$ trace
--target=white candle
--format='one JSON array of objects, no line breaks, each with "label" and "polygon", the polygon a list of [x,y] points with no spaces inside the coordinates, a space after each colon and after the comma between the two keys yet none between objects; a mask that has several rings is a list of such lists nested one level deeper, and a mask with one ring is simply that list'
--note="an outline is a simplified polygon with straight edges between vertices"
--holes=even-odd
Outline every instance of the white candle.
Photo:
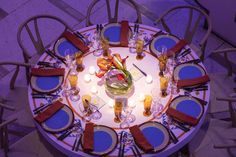
[{"label": "white candle", "polygon": [[128,106],[131,108],[135,108],[136,106],[135,102],[131,100],[131,101],[128,102]]},{"label": "white candle", "polygon": [[115,101],[113,100],[109,100],[108,104],[110,108],[113,108],[114,106]]},{"label": "white candle", "polygon": [[87,83],[91,81],[91,78],[89,74],[85,74],[84,77],[84,81]]},{"label": "white candle", "polygon": [[92,94],[96,94],[98,91],[96,87],[97,86],[92,86],[91,88],[91,92]]},{"label": "white candle", "polygon": [[89,69],[89,73],[92,75],[94,75],[96,70],[95,71],[95,67],[94,66],[90,66]]},{"label": "white candle", "polygon": [[150,84],[151,82],[152,84],[153,79],[151,75],[147,75],[146,78],[146,83]]},{"label": "white candle", "polygon": [[144,93],[140,93],[139,95],[139,99],[140,101],[144,101],[145,100],[145,96]]}]

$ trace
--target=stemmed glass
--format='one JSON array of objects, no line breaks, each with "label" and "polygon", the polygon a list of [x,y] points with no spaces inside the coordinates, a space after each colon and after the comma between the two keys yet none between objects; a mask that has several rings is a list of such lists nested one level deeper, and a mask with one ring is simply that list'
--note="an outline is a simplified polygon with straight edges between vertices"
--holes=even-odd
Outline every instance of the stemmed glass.
[{"label": "stemmed glass", "polygon": [[136,107],[136,104],[132,102],[129,102],[127,106],[123,107],[123,110],[125,113],[126,114],[123,120],[120,124],[120,128],[125,128],[129,127],[129,124],[134,122],[136,119],[136,118],[134,114],[132,114],[133,109]]},{"label": "stemmed glass", "polygon": [[135,50],[136,44],[136,42],[138,38],[138,33],[137,32],[133,32],[133,34],[129,41],[129,49],[130,53],[136,53],[136,48]]},{"label": "stemmed glass", "polygon": [[95,50],[93,53],[94,56],[99,56],[104,52],[100,49],[102,48],[101,45],[101,35],[99,31],[95,31],[94,35],[92,39],[93,41],[93,45],[92,46]]},{"label": "stemmed glass", "polygon": [[[72,58],[70,49],[66,49],[64,53],[64,54],[66,61],[66,65],[67,69],[70,69],[72,64],[73,59]],[[71,93],[71,91],[68,83],[67,80],[65,80],[63,88],[62,95],[65,97],[69,96]]]},{"label": "stemmed glass", "polygon": [[71,90],[70,99],[73,101],[78,101],[80,99],[79,92],[80,91],[78,87],[77,86],[78,77],[77,74],[78,74],[76,70],[76,68],[74,64],[72,64],[72,67],[70,72],[68,76],[68,78],[70,85],[71,89],[69,90]]},{"label": "stemmed glass", "polygon": [[154,117],[159,119],[159,118],[162,116],[158,114],[163,110],[164,106],[162,105],[161,98],[159,96],[159,89],[155,88],[154,87],[151,91],[151,93],[153,101],[152,108],[152,112]]}]

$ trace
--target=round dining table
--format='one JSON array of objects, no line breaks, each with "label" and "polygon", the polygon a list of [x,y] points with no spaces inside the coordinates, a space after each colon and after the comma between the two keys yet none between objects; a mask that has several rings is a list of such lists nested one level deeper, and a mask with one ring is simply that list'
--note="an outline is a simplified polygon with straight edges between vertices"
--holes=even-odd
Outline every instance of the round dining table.
[{"label": "round dining table", "polygon": [[[114,97],[108,94],[104,84],[104,78],[99,78],[94,74],[94,70],[98,72],[97,60],[100,56],[94,55],[97,51],[102,51],[94,48],[93,44],[96,26],[91,26],[77,30],[92,43],[88,44],[89,51],[83,54],[83,62],[84,70],[77,74],[78,78],[77,87],[78,85],[80,99],[77,101],[71,101],[70,97],[62,94],[64,89],[68,83],[68,74],[70,70],[67,65],[61,64],[59,66],[65,69],[65,73],[63,82],[60,88],[54,94],[58,95],[53,101],[58,100],[70,108],[73,114],[74,123],[80,121],[83,129],[88,121],[83,117],[85,116],[81,108],[83,95],[90,95],[98,100],[98,109],[102,116],[97,119],[89,119],[89,121],[99,126],[106,126],[116,131],[118,140],[113,150],[105,156],[118,156],[119,148],[120,146],[119,141],[121,132],[124,131],[129,134],[129,128],[121,128],[119,123],[114,122],[114,109],[110,102],[114,102]],[[144,107],[142,97],[146,95],[152,95],[153,90],[160,91],[159,66],[159,61],[150,49],[151,47],[149,43],[145,47],[143,51],[144,56],[142,60],[136,58],[137,54],[130,51],[130,47],[110,46],[109,51],[113,54],[118,53],[123,58],[128,57],[126,60],[126,68],[133,76],[133,90],[125,97],[128,97],[128,103],[135,103],[131,114],[135,116],[135,121],[129,124],[129,126],[140,125],[150,122],[157,122],[163,124],[164,121],[168,121],[169,116],[165,113],[172,101],[177,97],[186,95],[186,90],[180,89],[173,93],[167,89],[167,96],[163,97],[159,97],[158,101],[162,104],[162,108],[157,117],[152,116],[143,116]],[[167,123],[169,128],[174,134],[177,137],[178,141],[174,143],[170,140],[165,148],[158,152],[146,153],[138,148],[142,156],[157,156],[161,157],[168,156],[179,150],[191,141],[199,130],[204,121],[207,112],[210,93],[210,86],[207,82],[207,90],[190,91],[187,95],[189,97],[195,97],[203,100],[208,103],[203,105],[201,117],[195,126],[185,125],[190,131],[184,131],[175,125]],[[48,142],[64,154],[71,157],[82,156],[93,156],[94,154],[85,153],[80,145],[78,151],[73,151],[72,149],[77,133],[73,132],[68,136],[62,140],[58,140],[58,138],[63,132],[54,133],[49,131],[41,124],[35,122],[36,126],[39,131]],[[33,111],[41,105],[48,103],[48,98],[39,97],[41,98],[34,97],[32,93],[35,93],[29,85],[28,92],[28,98],[33,117],[38,115]],[[153,35],[160,31],[160,29],[141,24],[139,24],[138,38],[144,39],[145,43],[150,42],[147,39],[151,40]],[[68,49],[74,52],[74,47],[71,48],[71,44],[64,40],[59,39],[56,43],[49,48],[56,53],[56,51],[64,51]],[[194,60],[199,58],[192,48],[186,45],[183,50],[189,49],[192,51],[185,56],[183,62]],[[45,53],[40,57],[39,61],[48,62],[55,62],[55,58]],[[134,156],[133,151],[129,145],[126,145],[124,149],[124,156]],[[178,42],[179,38],[171,35],[166,34],[167,37],[173,38],[173,41]],[[197,64],[206,71],[202,61]],[[131,31],[134,27],[134,23],[128,23]],[[140,72],[134,65],[136,65],[142,72]],[[156,138],[154,134],[153,136],[154,140]],[[173,44],[168,42],[167,47],[168,49],[168,44]],[[35,68],[39,67],[37,64]],[[143,71],[147,76],[142,73]]]}]

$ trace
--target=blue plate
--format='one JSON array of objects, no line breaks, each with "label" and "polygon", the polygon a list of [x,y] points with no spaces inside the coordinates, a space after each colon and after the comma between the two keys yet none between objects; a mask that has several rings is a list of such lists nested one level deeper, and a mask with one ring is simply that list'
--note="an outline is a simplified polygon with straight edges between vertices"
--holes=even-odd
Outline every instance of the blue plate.
[{"label": "blue plate", "polygon": [[170,107],[171,107],[177,110],[178,111],[183,113],[187,115],[195,118],[198,119],[200,118],[204,111],[204,109],[200,102],[196,99],[192,97],[186,96],[180,96],[176,98],[171,102]]},{"label": "blue plate", "polygon": [[[109,39],[109,44],[119,46],[120,44],[120,37],[121,25],[118,23],[113,23],[111,24],[106,25],[102,30],[101,35],[101,37],[104,39]],[[130,30],[129,37],[131,37],[131,32]]]},{"label": "blue plate", "polygon": [[173,36],[169,35],[160,35],[156,37],[152,40],[152,41],[150,45],[150,49],[152,53],[157,54],[157,55],[161,53],[161,50],[163,46],[167,48],[167,50],[175,46],[179,40],[179,39]]},{"label": "blue plate", "polygon": [[206,76],[206,72],[205,71],[200,65],[191,63],[184,63],[186,64],[181,64],[177,66],[174,70],[173,76],[174,74],[174,80],[179,80],[192,79],[204,76],[205,74]]},{"label": "blue plate", "polygon": [[63,108],[58,111],[52,116],[44,122],[42,123],[41,124],[42,128],[47,131],[52,133],[56,133],[61,132],[68,129],[70,127],[74,120],[74,116],[72,111],[69,107],[65,105]]},{"label": "blue plate", "polygon": [[82,51],[76,47],[70,42],[66,39],[65,38],[61,38],[55,43],[54,48],[54,50],[57,55],[61,57],[65,57],[65,52],[68,51],[69,51],[69,52],[71,56],[75,54],[75,53],[79,53]]},{"label": "blue plate", "polygon": [[[94,150],[91,152],[90,153],[94,155],[98,155],[99,156],[108,154],[114,150],[115,149],[118,142],[118,136],[116,132],[112,129],[106,126],[100,125],[96,125],[94,128]],[[82,144],[84,143],[83,140],[83,136],[82,139]]]},{"label": "blue plate", "polygon": [[148,123],[144,123],[139,126],[140,129],[149,143],[153,146],[154,150],[154,152],[157,152],[163,150],[169,143],[170,138],[169,135],[168,131],[165,126],[157,122],[146,122]]},{"label": "blue plate", "polygon": [[33,90],[41,93],[50,93],[55,91],[60,88],[62,83],[63,83],[63,77],[65,76],[53,76],[47,77],[49,76],[44,77],[40,76],[32,76],[31,79],[31,86]]}]

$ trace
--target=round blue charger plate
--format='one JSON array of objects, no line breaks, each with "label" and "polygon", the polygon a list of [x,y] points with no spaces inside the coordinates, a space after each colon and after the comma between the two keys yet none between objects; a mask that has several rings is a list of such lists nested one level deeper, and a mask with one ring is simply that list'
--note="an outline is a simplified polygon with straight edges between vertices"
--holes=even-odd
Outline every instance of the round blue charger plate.
[{"label": "round blue charger plate", "polygon": [[63,105],[65,106],[62,108],[53,115],[48,119],[45,122],[41,123],[42,128],[46,131],[50,132],[51,133],[56,133],[61,132],[66,130],[71,126],[74,121],[74,117],[73,112],[67,105]]},{"label": "round blue charger plate", "polygon": [[[109,127],[102,125],[98,125],[94,126],[94,150],[91,152],[89,152],[90,154],[100,156],[106,155],[110,153],[115,149],[118,142],[118,136],[116,132],[116,131]],[[84,139],[82,135],[82,146],[83,148]]]},{"label": "round blue charger plate", "polygon": [[206,76],[206,73],[202,66],[198,65],[199,64],[189,63],[183,63],[185,64],[181,64],[175,67],[173,74],[174,80],[183,80],[192,79],[204,76],[205,74]]},{"label": "round blue charger plate", "polygon": [[160,35],[156,37],[151,41],[150,47],[150,51],[158,56],[161,52],[161,47],[163,47],[163,46],[167,48],[167,50],[175,46],[179,40],[177,37],[170,35]]},{"label": "round blue charger plate", "polygon": [[32,76],[30,82],[32,89],[37,92],[44,93],[50,93],[54,92],[60,88],[63,82],[64,78],[64,76]]},{"label": "round blue charger plate", "polygon": [[[112,24],[108,24],[102,29],[101,33],[101,37],[104,39],[108,39],[109,40],[109,44],[111,45],[118,46],[120,45],[120,38],[121,24],[117,23],[110,23]],[[130,29],[129,34],[129,39],[132,35],[132,32]]]},{"label": "round blue charger plate", "polygon": [[63,37],[59,39],[58,39],[54,46],[54,50],[56,54],[60,57],[64,58],[65,56],[65,52],[68,51],[70,52],[68,53],[72,56],[76,53],[82,53],[81,50],[74,46],[73,44]]},{"label": "round blue charger plate", "polygon": [[141,124],[139,127],[142,132],[147,140],[153,147],[154,148],[153,152],[158,152],[166,148],[169,143],[170,137],[168,131],[165,126],[160,123],[156,122],[148,122]]},{"label": "round blue charger plate", "polygon": [[177,110],[178,111],[183,113],[189,116],[193,117],[197,119],[200,119],[204,111],[204,109],[202,105],[196,98],[188,96],[179,96],[172,100],[171,105],[170,103],[170,107],[171,107]]}]

